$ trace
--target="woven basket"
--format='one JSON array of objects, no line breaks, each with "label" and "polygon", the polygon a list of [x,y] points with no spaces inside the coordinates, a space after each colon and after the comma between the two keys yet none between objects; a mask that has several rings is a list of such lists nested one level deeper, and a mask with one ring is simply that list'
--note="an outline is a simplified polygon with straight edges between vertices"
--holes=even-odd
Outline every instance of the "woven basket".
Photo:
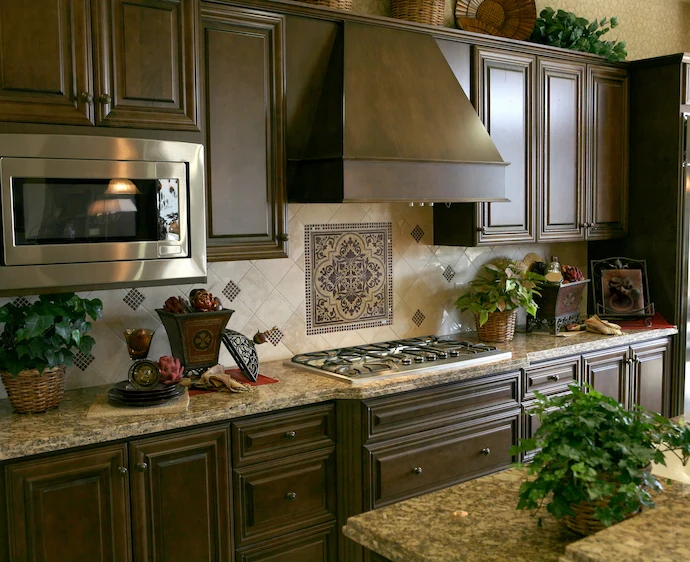
[{"label": "woven basket", "polygon": [[536,21],[536,8],[534,0],[458,0],[455,9],[456,22],[459,28],[464,30],[523,40],[531,37]]},{"label": "woven basket", "polygon": [[352,0],[302,0],[304,2],[322,7],[326,7],[346,11],[351,11],[352,7]]},{"label": "woven basket", "polygon": [[480,340],[487,342],[491,342],[500,343],[512,341],[514,336],[517,316],[517,309],[514,310],[501,312],[495,312],[489,313],[488,321],[482,326],[480,326],[480,315],[475,315],[477,330]]},{"label": "woven basket", "polygon": [[[567,527],[573,531],[581,535],[588,535],[593,534],[606,528],[602,522],[594,518],[594,512],[597,507],[605,508],[608,504],[608,501],[602,500],[580,502],[579,504],[570,506],[576,514],[573,516],[566,515],[561,518]],[[626,515],[626,519],[638,514],[640,510],[636,511]]]},{"label": "woven basket", "polygon": [[63,397],[64,391],[65,367],[59,366],[52,369],[45,369],[41,375],[36,369],[22,371],[15,377],[6,371],[0,373],[4,385],[11,404],[17,413],[37,413],[56,408],[59,404]]},{"label": "woven basket", "polygon": [[440,26],[444,26],[445,6],[445,0],[391,0],[391,14],[393,18],[402,19],[418,23]]}]

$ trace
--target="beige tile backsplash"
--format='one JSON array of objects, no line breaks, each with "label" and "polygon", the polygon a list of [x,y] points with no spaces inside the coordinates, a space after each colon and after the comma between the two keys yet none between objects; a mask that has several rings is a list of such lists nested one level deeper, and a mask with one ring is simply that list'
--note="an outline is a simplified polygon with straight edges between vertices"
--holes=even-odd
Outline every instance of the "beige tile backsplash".
[{"label": "beige tile backsplash", "polygon": [[[562,262],[586,268],[586,243],[578,243],[470,248],[434,246],[432,240],[432,208],[410,207],[406,204],[290,204],[289,209],[290,258],[285,259],[210,263],[206,288],[221,298],[226,307],[235,311],[227,326],[250,337],[257,331],[277,326],[284,335],[276,346],[269,343],[258,346],[260,361],[286,359],[302,352],[426,334],[443,334],[474,329],[474,318],[467,313],[461,314],[453,307],[454,300],[483,264],[497,257],[521,258],[531,251],[543,256],[557,255]],[[307,336],[305,317],[304,224],[390,221],[393,226],[393,253],[394,317],[392,326]],[[102,299],[104,307],[104,319],[94,325],[95,346],[92,351],[93,359],[84,370],[74,365],[68,369],[67,388],[77,388],[111,383],[125,379],[130,363],[122,333],[124,329],[140,327],[156,329],[149,358],[156,358],[170,353],[167,337],[155,311],[169,296],[188,293],[192,286],[136,288],[141,295],[122,289],[89,292],[89,297]],[[227,366],[233,364],[229,354],[223,349],[220,361]],[[418,243],[411,233],[417,225],[424,231]],[[418,326],[413,320],[419,310],[425,319]],[[4,389],[0,388],[0,397],[5,397]]]}]

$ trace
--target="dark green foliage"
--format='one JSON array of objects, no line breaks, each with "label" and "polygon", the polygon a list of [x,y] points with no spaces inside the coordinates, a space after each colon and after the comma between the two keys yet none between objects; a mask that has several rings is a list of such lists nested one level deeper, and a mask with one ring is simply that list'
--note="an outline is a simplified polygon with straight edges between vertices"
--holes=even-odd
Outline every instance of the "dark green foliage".
[{"label": "dark green foliage", "polygon": [[[523,439],[518,447],[512,448],[512,453],[527,452],[540,448],[528,469],[529,474],[537,477],[521,484],[518,509],[535,509],[548,500],[547,510],[557,518],[574,514],[570,506],[580,502],[610,498],[607,508],[596,508],[595,517],[608,526],[643,506],[654,507],[650,491],[660,491],[662,487],[655,476],[648,469],[651,462],[665,464],[664,452],[671,450],[686,463],[690,455],[690,426],[679,426],[660,415],[649,413],[637,405],[629,411],[616,401],[587,387],[587,391],[571,384],[572,396],[547,398],[537,393],[539,400],[535,412],[542,422],[533,439]],[[558,408],[550,413],[546,409]]]},{"label": "dark green foliage", "polygon": [[37,301],[26,307],[18,307],[9,303],[0,308],[0,323],[4,323],[4,329],[0,337],[0,370],[5,370],[16,376],[23,369],[37,369],[41,373],[46,367],[51,368],[61,364],[72,365],[73,350],[78,350],[85,354],[89,354],[96,341],[87,333],[91,330],[91,323],[87,321],[87,315],[94,320],[102,318],[102,302],[98,299],[83,299],[72,293],[55,295],[41,295]]},{"label": "dark green foliage", "polygon": [[612,17],[609,21],[605,18],[599,21],[595,20],[591,22],[572,13],[547,7],[540,13],[540,17],[536,21],[535,27],[530,39],[532,42],[597,54],[605,57],[610,61],[623,61],[627,55],[624,42],[606,41],[602,40],[602,36],[618,25],[617,17]]}]

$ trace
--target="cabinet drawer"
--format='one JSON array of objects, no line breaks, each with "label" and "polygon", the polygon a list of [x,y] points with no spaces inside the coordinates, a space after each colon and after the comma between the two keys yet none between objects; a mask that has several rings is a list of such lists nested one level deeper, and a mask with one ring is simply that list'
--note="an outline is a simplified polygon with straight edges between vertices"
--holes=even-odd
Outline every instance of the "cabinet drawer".
[{"label": "cabinet drawer", "polygon": [[334,458],[334,448],[327,449],[291,457],[281,462],[265,463],[234,471],[237,545],[241,546],[320,523],[332,521],[335,503]]},{"label": "cabinet drawer", "polygon": [[366,401],[367,433],[370,439],[390,438],[435,428],[447,427],[459,421],[467,421],[488,415],[498,415],[503,411],[518,408],[519,388],[519,372],[493,376],[489,380],[478,379]]},{"label": "cabinet drawer", "polygon": [[259,545],[248,547],[237,551],[236,558],[237,562],[327,562],[336,560],[336,527],[334,523],[329,523],[280,537],[273,541],[263,542]]},{"label": "cabinet drawer", "polygon": [[369,466],[373,491],[373,508],[418,495],[507,467],[514,460],[508,451],[517,439],[518,413],[514,416],[471,429],[437,432],[433,435],[421,435],[414,440],[369,452]]},{"label": "cabinet drawer", "polygon": [[524,370],[525,375],[523,387],[524,391],[524,398],[535,398],[534,392],[537,391],[543,394],[551,394],[561,392],[567,389],[568,385],[580,382],[580,368],[581,362],[579,356],[576,356],[537,364],[533,367]]},{"label": "cabinet drawer", "polygon": [[330,446],[334,444],[334,408],[332,403],[313,407],[250,418],[233,423],[233,466],[238,467],[256,462],[280,458],[288,455]]}]

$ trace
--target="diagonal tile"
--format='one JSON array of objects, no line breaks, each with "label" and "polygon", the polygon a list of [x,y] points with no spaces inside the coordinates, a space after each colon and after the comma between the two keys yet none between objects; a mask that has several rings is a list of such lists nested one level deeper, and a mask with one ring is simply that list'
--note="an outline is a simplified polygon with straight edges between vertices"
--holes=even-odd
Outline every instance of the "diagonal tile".
[{"label": "diagonal tile", "polygon": [[305,272],[296,264],[292,266],[292,267],[277,285],[278,290],[293,307],[299,306],[305,300]]},{"label": "diagonal tile", "polygon": [[267,298],[260,308],[255,313],[256,317],[265,325],[271,327],[275,326],[281,328],[293,314],[294,309],[277,290],[274,290]]},{"label": "diagonal tile", "polygon": [[273,286],[277,286],[287,272],[291,269],[294,264],[293,260],[289,258],[284,258],[280,259],[274,259],[258,260],[254,266],[270,281]]},{"label": "diagonal tile", "polygon": [[243,333],[244,328],[253,316],[252,312],[238,299],[235,299],[227,308],[234,311],[230,318],[226,327],[235,331]]},{"label": "diagonal tile", "polygon": [[273,286],[253,265],[238,284],[241,291],[237,298],[246,305],[249,310],[254,312],[258,310],[260,306],[264,303],[273,290]]},{"label": "diagonal tile", "polygon": [[420,244],[412,243],[403,254],[403,258],[419,276],[420,274],[433,255],[428,246]]},{"label": "diagonal tile", "polygon": [[209,265],[209,270],[222,281],[228,282],[232,279],[237,284],[251,268],[251,263],[248,261],[234,261],[232,262],[214,262]]}]

